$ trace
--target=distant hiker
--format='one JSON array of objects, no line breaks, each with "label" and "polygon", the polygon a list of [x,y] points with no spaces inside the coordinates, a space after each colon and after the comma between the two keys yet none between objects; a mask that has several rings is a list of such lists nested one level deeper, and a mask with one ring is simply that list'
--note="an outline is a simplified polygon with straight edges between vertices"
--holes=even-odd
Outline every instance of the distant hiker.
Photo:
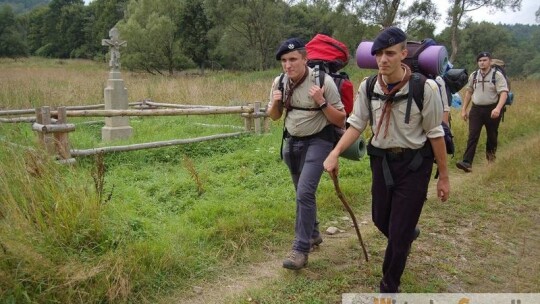
[{"label": "distant hiker", "polygon": [[[463,156],[463,161],[456,163],[457,167],[466,172],[472,172],[472,165],[482,128],[485,126],[487,135],[486,150],[486,157],[488,162],[494,162],[496,157],[498,134],[498,130],[501,119],[508,94],[508,85],[503,73],[491,66],[491,61],[492,55],[488,52],[480,52],[476,58],[479,69],[469,76],[469,81],[466,87],[466,91],[461,112],[461,117],[469,123],[469,132],[467,146]],[[468,105],[472,100],[472,106],[469,113],[467,111]]]},{"label": "distant hiker", "polygon": [[399,292],[400,280],[403,273],[412,243],[421,232],[416,227],[425,201],[435,158],[438,168],[437,195],[443,202],[448,199],[450,186],[446,160],[446,152],[443,129],[441,125],[443,107],[438,86],[433,79],[424,79],[422,112],[416,102],[409,100],[413,95],[410,89],[416,87],[408,83],[419,80],[419,74],[411,72],[410,68],[402,62],[407,55],[406,34],[398,27],[388,27],[377,35],[370,52],[377,57],[378,74],[369,99],[367,90],[369,79],[362,82],[358,91],[352,114],[348,119],[349,127],[324,162],[324,170],[338,174],[338,156],[358,138],[367,126],[371,124],[372,136],[367,149],[372,173],[372,218],[376,226],[388,239],[382,270],[382,278],[380,282],[380,292],[387,293]]},{"label": "distant hiker", "polygon": [[283,267],[296,270],[306,266],[308,259],[308,255],[313,245],[318,245],[323,241],[318,229],[316,198],[316,192],[323,170],[323,162],[333,147],[336,141],[336,128],[344,128],[346,114],[340,99],[340,94],[333,80],[329,75],[325,74],[323,87],[317,85],[314,70],[307,66],[307,52],[303,41],[297,38],[290,38],[283,42],[276,51],[276,59],[281,61],[283,72],[282,76],[276,77],[272,85],[270,100],[267,111],[270,118],[276,120],[282,117],[285,109],[283,140],[286,144],[282,150],[282,157],[289,169],[296,192],[296,208],[295,237],[291,252],[283,262]]}]

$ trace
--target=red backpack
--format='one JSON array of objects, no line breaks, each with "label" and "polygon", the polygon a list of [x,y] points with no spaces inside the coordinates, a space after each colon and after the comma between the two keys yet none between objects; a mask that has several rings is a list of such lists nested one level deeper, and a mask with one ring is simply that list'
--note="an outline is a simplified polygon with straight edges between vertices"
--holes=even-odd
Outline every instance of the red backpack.
[{"label": "red backpack", "polygon": [[349,51],[346,45],[339,41],[333,38],[323,34],[318,34],[306,44],[308,64],[311,68],[315,69],[318,85],[322,87],[324,76],[325,73],[331,76],[335,83],[340,93],[342,102],[348,117],[353,108],[354,96],[354,90],[353,85],[348,76],[345,72],[339,70],[346,66],[349,60]]}]

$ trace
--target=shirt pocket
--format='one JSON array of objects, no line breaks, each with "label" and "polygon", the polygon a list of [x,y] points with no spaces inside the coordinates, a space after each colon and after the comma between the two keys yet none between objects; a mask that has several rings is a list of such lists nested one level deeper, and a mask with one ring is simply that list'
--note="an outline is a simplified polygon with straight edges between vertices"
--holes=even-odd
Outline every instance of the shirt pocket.
[{"label": "shirt pocket", "polygon": [[375,120],[371,123],[373,123],[373,125],[377,125],[380,118],[381,118],[382,112],[382,106],[383,102],[379,99],[375,99],[377,100],[371,100],[371,110],[373,114],[373,118]]},{"label": "shirt pocket", "polygon": [[420,124],[421,120],[421,114],[413,99],[411,102],[411,107],[410,112],[409,123],[406,123],[405,121],[407,106],[408,101],[406,100],[397,105],[398,112],[397,110],[398,115],[396,115],[397,122],[396,122],[399,128],[403,128],[407,129],[416,128]]}]

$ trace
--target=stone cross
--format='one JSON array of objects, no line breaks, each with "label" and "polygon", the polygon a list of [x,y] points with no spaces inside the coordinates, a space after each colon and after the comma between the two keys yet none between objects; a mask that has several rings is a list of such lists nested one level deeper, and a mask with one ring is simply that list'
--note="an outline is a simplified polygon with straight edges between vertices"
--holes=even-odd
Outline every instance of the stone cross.
[{"label": "stone cross", "polygon": [[109,46],[110,50],[110,58],[109,65],[112,70],[119,70],[120,66],[120,46],[127,46],[127,42],[119,40],[119,33],[117,28],[113,27],[109,32],[110,39],[102,39],[102,46]]}]

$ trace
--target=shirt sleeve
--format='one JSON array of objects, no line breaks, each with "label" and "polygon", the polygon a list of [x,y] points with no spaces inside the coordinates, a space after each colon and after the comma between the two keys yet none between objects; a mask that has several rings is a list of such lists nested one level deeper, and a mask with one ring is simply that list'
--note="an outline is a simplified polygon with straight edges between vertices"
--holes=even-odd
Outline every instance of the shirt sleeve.
[{"label": "shirt sleeve", "polygon": [[434,80],[428,79],[424,86],[424,100],[422,112],[422,126],[428,138],[435,138],[444,136],[444,131],[441,125],[442,119],[443,107],[437,83],[436,84]]},{"label": "shirt sleeve", "polygon": [[367,103],[367,96],[366,92],[367,78],[364,78],[360,85],[355,97],[353,109],[347,121],[350,125],[356,129],[361,132],[365,129],[369,121],[370,116],[369,115],[369,109]]},{"label": "shirt sleeve", "polygon": [[499,71],[496,71],[495,77],[496,88],[497,94],[501,94],[500,93],[505,91],[507,92],[509,91],[507,81],[503,74]]},{"label": "shirt sleeve", "polygon": [[269,97],[268,108],[270,108],[272,106],[273,102],[273,91],[278,89],[278,84],[280,76],[279,76],[275,78],[273,82],[270,90]]},{"label": "shirt sleeve", "polygon": [[445,112],[449,112],[450,110],[449,102],[448,97],[447,91],[446,84],[443,78],[439,76],[437,76],[436,79],[435,79],[438,85],[442,104],[443,104],[443,111]]}]

